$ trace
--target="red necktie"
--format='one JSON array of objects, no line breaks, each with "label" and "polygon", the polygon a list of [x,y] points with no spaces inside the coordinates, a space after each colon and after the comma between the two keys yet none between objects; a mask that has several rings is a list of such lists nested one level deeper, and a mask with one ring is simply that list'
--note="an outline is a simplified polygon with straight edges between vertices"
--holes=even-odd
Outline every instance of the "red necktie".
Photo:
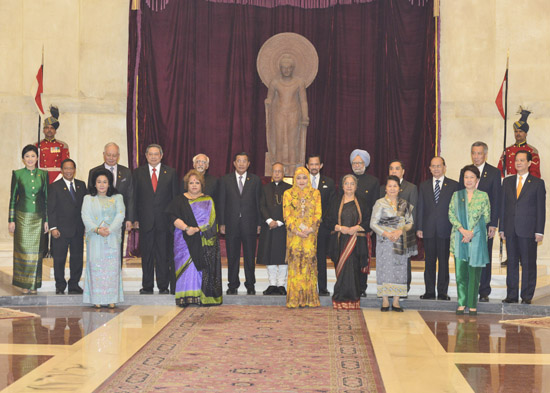
[{"label": "red necktie", "polygon": [[158,181],[158,179],[156,173],[156,168],[153,168],[152,170],[153,172],[151,180],[152,181],[152,185],[154,192],[156,192]]}]

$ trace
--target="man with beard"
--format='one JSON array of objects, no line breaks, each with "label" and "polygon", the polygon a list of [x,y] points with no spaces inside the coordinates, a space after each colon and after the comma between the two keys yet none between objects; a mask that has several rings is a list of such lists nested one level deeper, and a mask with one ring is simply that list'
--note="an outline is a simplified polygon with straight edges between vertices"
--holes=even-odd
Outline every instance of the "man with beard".
[{"label": "man with beard", "polygon": [[[216,205],[217,201],[218,191],[218,186],[219,182],[218,178],[208,173],[209,165],[209,157],[202,153],[200,153],[193,157],[193,168],[199,172],[204,176],[205,184],[204,188],[202,192],[206,195],[210,196],[213,200]],[[183,193],[187,192],[184,181],[182,180],[180,189],[182,194]]]}]

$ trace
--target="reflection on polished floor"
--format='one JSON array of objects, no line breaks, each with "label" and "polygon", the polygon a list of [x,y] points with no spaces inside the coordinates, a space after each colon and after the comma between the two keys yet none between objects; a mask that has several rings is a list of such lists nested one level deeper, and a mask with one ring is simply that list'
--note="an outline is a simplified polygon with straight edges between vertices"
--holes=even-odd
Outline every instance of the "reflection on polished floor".
[{"label": "reflection on polished floor", "polygon": [[[550,329],[509,325],[498,322],[503,319],[526,318],[522,316],[494,314],[479,315],[475,317],[457,316],[453,313],[438,311],[407,311],[403,313],[382,313],[375,309],[364,309],[363,313],[384,383],[387,392],[541,392],[550,391]],[[0,387],[3,392],[57,392],[68,391],[91,392],[99,386],[153,337],[183,309],[172,306],[130,306],[113,310],[71,306],[46,306],[42,307],[17,307],[22,311],[38,314],[36,318],[6,319],[0,320]]]}]

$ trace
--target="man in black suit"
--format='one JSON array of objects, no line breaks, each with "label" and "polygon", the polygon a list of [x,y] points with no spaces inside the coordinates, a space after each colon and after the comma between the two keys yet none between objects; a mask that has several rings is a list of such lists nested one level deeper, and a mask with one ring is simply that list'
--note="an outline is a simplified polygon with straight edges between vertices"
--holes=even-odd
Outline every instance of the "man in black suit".
[{"label": "man in black suit", "polygon": [[161,163],[163,154],[161,145],[152,144],[147,147],[145,155],[148,163],[136,169],[133,174],[134,198],[135,207],[134,212],[135,221],[134,227],[140,230],[140,248],[142,256],[142,269],[143,273],[141,294],[153,294],[155,272],[157,285],[160,294],[170,294],[169,285],[173,293],[175,289],[175,278],[171,256],[173,242],[171,238],[170,224],[164,211],[167,206],[178,193],[179,188],[176,170]]},{"label": "man in black suit", "polygon": [[[494,237],[498,226],[501,186],[501,175],[499,170],[486,162],[488,150],[488,146],[483,142],[477,141],[472,144],[471,149],[471,156],[473,164],[480,170],[480,179],[477,188],[487,193],[490,201],[491,211],[491,220],[487,225],[489,262],[482,270],[480,281],[479,294],[479,302],[488,302],[491,291],[491,263]],[[459,188],[464,189],[463,173],[461,173],[459,181]]]},{"label": "man in black suit", "polygon": [[[310,173],[310,178],[312,187],[319,190],[321,196],[322,218],[328,213],[330,203],[335,191],[334,180],[319,173],[323,166],[319,154],[313,154],[308,157],[306,166]],[[330,228],[322,221],[318,230],[317,249],[318,290],[320,296],[329,296],[330,294],[327,288],[327,272],[326,255],[328,251],[328,247],[330,240]]]},{"label": "man in black suit", "polygon": [[433,177],[420,184],[419,193],[417,219],[417,236],[424,239],[425,257],[425,267],[424,278],[426,290],[424,295],[420,295],[420,299],[436,299],[435,289],[436,279],[436,265],[439,260],[439,267],[437,277],[437,300],[450,300],[448,294],[449,272],[450,236],[452,226],[448,217],[449,206],[453,193],[459,189],[459,183],[445,176],[446,167],[444,158],[437,156],[431,159],[430,170]]},{"label": "man in black suit", "polygon": [[109,170],[113,173],[114,186],[123,197],[123,199],[126,209],[126,215],[122,229],[121,244],[121,263],[123,258],[124,236],[125,231],[130,231],[133,227],[134,216],[133,213],[134,206],[133,197],[133,185],[132,174],[128,168],[118,163],[120,156],[120,150],[118,145],[113,142],[105,144],[103,155],[104,163],[89,170],[88,184],[91,182],[92,176],[95,171],[102,168]]},{"label": "man in black suit", "polygon": [[82,275],[83,265],[83,246],[84,226],[81,216],[81,210],[83,199],[87,192],[85,183],[74,178],[76,167],[75,162],[68,158],[61,163],[61,172],[63,177],[49,185],[47,206],[48,210],[48,221],[50,225],[50,231],[52,238],[52,246],[54,253],[54,273],[56,284],[56,294],[63,294],[67,285],[65,278],[65,270],[67,251],[70,250],[70,278],[68,282],[68,294],[80,294],[84,292],[78,284]]},{"label": "man in black suit", "polygon": [[268,275],[269,285],[267,289],[262,293],[265,295],[287,295],[285,286],[287,277],[286,252],[286,229],[283,218],[283,208],[282,204],[284,191],[292,187],[283,181],[284,175],[284,164],[277,162],[272,165],[272,182],[262,186],[262,190],[260,202],[260,211],[262,222],[258,248],[257,260],[257,264],[261,264],[266,265]]},{"label": "man in black suit", "polygon": [[[209,195],[213,200],[216,206],[217,202],[218,192],[218,185],[219,181],[218,178],[208,173],[209,163],[209,157],[202,153],[200,153],[193,157],[193,168],[200,172],[204,177],[205,184],[204,188],[202,192],[206,195]],[[184,181],[182,179],[180,189],[182,194],[187,192]]]},{"label": "man in black suit", "polygon": [[[413,217],[413,229],[415,228],[417,219],[418,191],[417,186],[405,180],[404,177],[405,170],[404,165],[400,160],[393,160],[389,165],[389,175],[398,177],[400,180],[400,188],[398,196],[409,202],[413,207],[412,213]],[[407,290],[410,290],[410,286],[412,279],[411,258],[409,257],[407,261]],[[386,194],[385,185],[380,188],[380,197],[385,197]]]},{"label": "man in black suit", "polygon": [[226,175],[220,180],[218,209],[219,213],[220,233],[225,234],[228,265],[228,295],[236,295],[240,283],[239,276],[240,256],[241,244],[243,249],[245,277],[245,285],[248,295],[255,295],[255,267],[254,258],[256,250],[256,237],[260,230],[260,217],[259,206],[261,191],[261,182],[259,177],[247,172],[250,162],[247,152],[236,153],[233,163],[236,171]]},{"label": "man in black suit", "polygon": [[[370,155],[366,150],[356,149],[350,154],[350,163],[354,174],[357,178],[357,187],[356,194],[365,200],[367,205],[369,214],[371,214],[376,200],[379,199],[380,189],[380,183],[378,178],[366,173],[366,170],[370,164]],[[364,273],[361,273],[361,279],[362,287],[361,296],[366,297],[368,274]],[[371,243],[373,240],[372,238],[373,234],[369,227],[367,235]],[[371,253],[371,247],[369,247],[369,255],[373,255]],[[368,217],[368,222],[370,222],[370,217]]]},{"label": "man in black suit", "polygon": [[532,154],[525,150],[519,150],[515,156],[515,167],[517,174],[504,179],[502,189],[500,220],[500,236],[506,239],[506,246],[508,259],[507,272],[507,295],[503,303],[517,303],[519,298],[519,264],[521,261],[522,271],[522,277],[521,292],[522,304],[530,304],[536,288],[537,270],[536,260],[537,256],[537,245],[543,238],[546,214],[545,207],[546,190],[544,181],[530,174],[529,167],[532,163]]}]

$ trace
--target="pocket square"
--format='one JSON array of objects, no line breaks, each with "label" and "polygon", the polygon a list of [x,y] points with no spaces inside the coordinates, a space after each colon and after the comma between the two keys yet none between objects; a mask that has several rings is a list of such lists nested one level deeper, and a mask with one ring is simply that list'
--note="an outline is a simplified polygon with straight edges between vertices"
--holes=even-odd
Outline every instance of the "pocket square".
[{"label": "pocket square", "polygon": [[327,185],[323,185],[323,188],[328,188],[328,186]]},{"label": "pocket square", "polygon": [[124,178],[120,180],[121,183],[126,181],[127,179],[128,178]]}]

